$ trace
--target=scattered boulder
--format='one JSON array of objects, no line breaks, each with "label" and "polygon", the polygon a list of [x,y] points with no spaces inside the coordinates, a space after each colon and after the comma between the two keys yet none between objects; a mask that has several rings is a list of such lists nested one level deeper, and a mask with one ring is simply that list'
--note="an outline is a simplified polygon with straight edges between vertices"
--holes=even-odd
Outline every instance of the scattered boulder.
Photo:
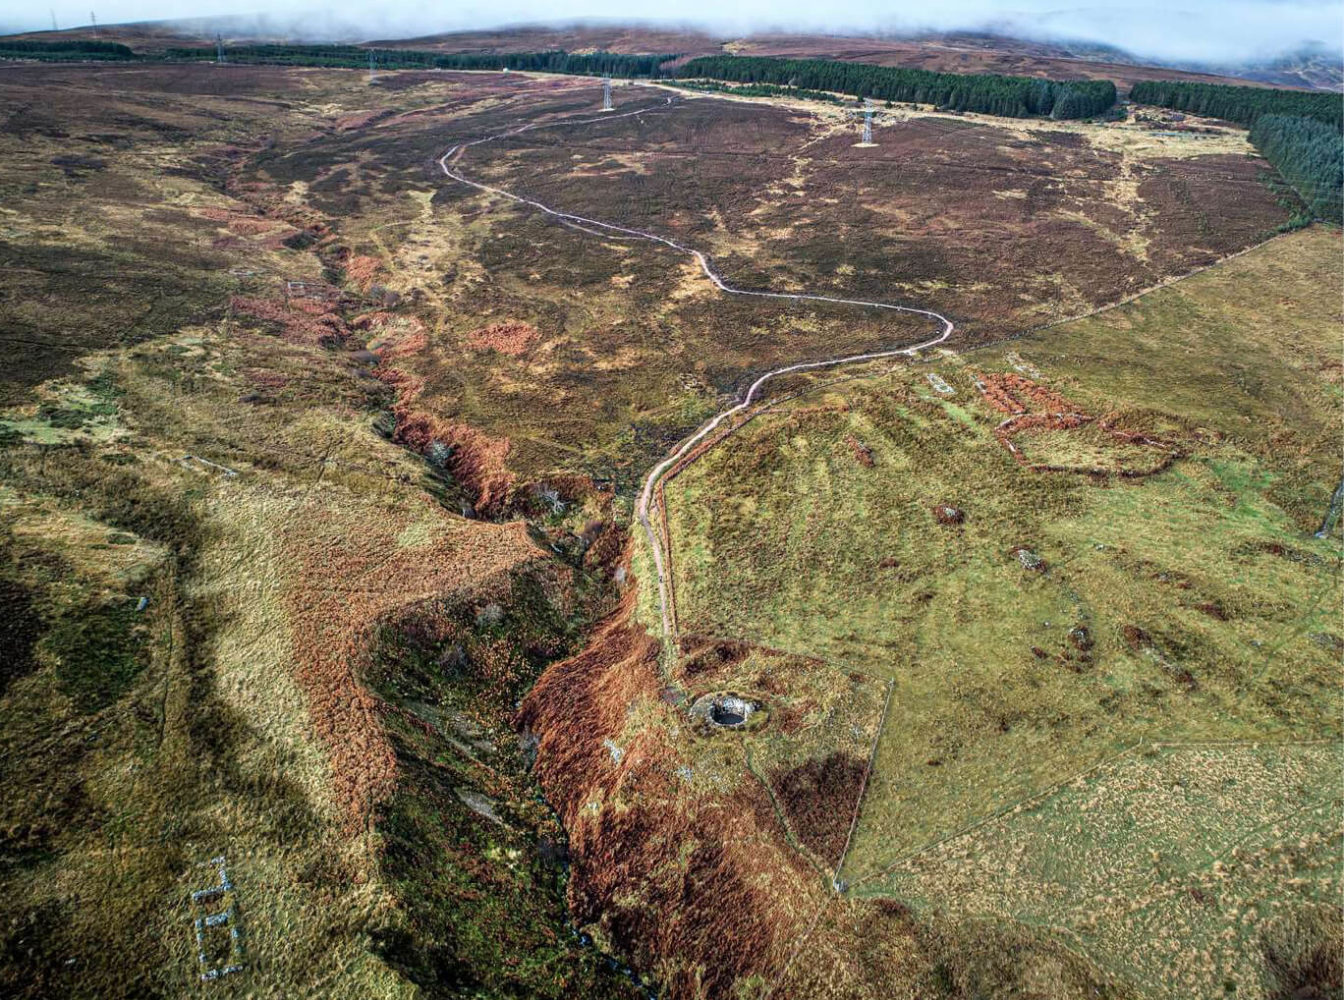
[{"label": "scattered boulder", "polygon": [[846,443],[850,449],[855,459],[860,465],[870,468],[874,466],[874,460],[871,448],[851,434],[846,436]]},{"label": "scattered boulder", "polygon": [[1186,667],[1168,658],[1146,630],[1136,625],[1126,625],[1121,629],[1125,640],[1132,650],[1142,653],[1154,661],[1170,677],[1187,692],[1193,691],[1198,687],[1198,683],[1192,672]]},{"label": "scattered boulder", "polygon": [[965,520],[965,514],[963,510],[950,504],[943,503],[934,505],[932,511],[935,518],[940,525],[955,526],[963,524]]},{"label": "scattered boulder", "polygon": [[465,787],[458,787],[454,790],[460,800],[470,809],[477,814],[501,826],[508,826],[496,810],[496,801],[480,793]]},{"label": "scattered boulder", "polygon": [[1150,647],[1152,642],[1151,637],[1143,628],[1130,624],[1125,624],[1122,629],[1122,633],[1126,642],[1133,650],[1138,651]]},{"label": "scattered boulder", "polygon": [[1011,550],[1024,569],[1033,572],[1043,572],[1046,568],[1046,564],[1043,558],[1033,551],[1023,546],[1019,546]]}]

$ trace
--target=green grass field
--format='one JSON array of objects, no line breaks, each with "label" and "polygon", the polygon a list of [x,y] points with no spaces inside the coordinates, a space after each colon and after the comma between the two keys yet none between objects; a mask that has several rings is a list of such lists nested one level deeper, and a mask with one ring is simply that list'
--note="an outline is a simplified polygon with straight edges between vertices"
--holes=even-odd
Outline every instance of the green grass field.
[{"label": "green grass field", "polygon": [[1016,922],[1049,931],[1118,980],[1136,985],[1142,996],[1193,997],[1274,995],[1280,983],[1266,960],[1284,941],[1297,949],[1287,964],[1310,962],[1313,948],[1330,949],[1332,909],[1341,892],[1339,857],[1344,810],[1338,778],[1343,761],[1338,744],[1152,745],[1136,750],[976,828],[898,862],[858,890],[862,895],[897,895],[926,916],[932,911],[971,923]]},{"label": "green grass field", "polygon": [[[944,894],[881,871],[1111,760],[1155,741],[1269,741],[1289,747],[1339,739],[1340,537],[1313,538],[1340,473],[1338,233],[1300,232],[1123,307],[1018,340],[1013,345],[927,359],[817,390],[765,412],[674,480],[667,489],[681,630],[758,642],[894,682],[894,695],[843,877],[864,887],[945,909]],[[1118,428],[1159,438],[1182,453],[1171,469],[1143,479],[1032,471],[1016,461],[993,435],[1002,418],[974,387],[977,375],[1038,369],[1041,384]],[[1285,813],[1281,802],[1246,797],[1238,815],[1192,814],[1183,830],[1194,856],[1205,860],[1236,840],[1237,824],[1277,824],[1277,835],[1328,844],[1340,821],[1337,798],[1324,791]],[[1246,940],[1224,938],[1218,920],[1190,920],[1169,948],[1214,954],[1208,966],[1248,982]],[[1044,834],[1012,848],[1021,863],[1055,872],[1060,885],[1082,885],[1089,859],[1052,855],[1059,837]],[[1130,464],[1129,448],[1089,426],[1044,432],[1050,448]],[[1142,921],[1125,916],[1088,929],[1087,954],[1119,961],[1141,935]],[[1008,877],[984,916],[1067,925],[1057,912],[1029,910],[1026,887]],[[1119,824],[1106,810],[1130,808],[1118,793],[1080,818],[1074,798],[1047,798],[1055,823]],[[1114,841],[1114,865],[1142,867],[1135,852],[1176,850],[1182,837],[1170,832]],[[1210,747],[1181,760],[1181,774],[1202,781],[1249,750]],[[1328,787],[1333,748],[1299,766],[1305,787]],[[1148,983],[1164,960],[1154,952],[1143,967],[1114,966],[1119,978]],[[1203,863],[1176,852],[1170,870],[1193,879]],[[1262,880],[1224,894],[1243,903],[1266,889]],[[1313,898],[1326,898],[1330,873],[1303,859],[1318,876]],[[935,508],[959,509],[963,523],[940,524]],[[940,374],[954,393],[935,393],[928,372]]]}]

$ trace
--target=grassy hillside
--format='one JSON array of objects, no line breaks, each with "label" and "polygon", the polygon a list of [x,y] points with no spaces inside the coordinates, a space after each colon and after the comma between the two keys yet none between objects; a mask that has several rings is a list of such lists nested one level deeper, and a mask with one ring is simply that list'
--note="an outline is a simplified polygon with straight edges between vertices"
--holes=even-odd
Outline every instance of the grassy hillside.
[{"label": "grassy hillside", "polygon": [[[1328,775],[1338,768],[1340,536],[1313,538],[1339,479],[1340,391],[1339,234],[1320,228],[1283,238],[1135,302],[990,349],[933,353],[919,362],[813,390],[762,413],[667,487],[681,630],[764,644],[893,683],[893,699],[842,875],[864,894],[890,895],[943,914],[1071,928],[1085,953],[1122,981],[1165,996],[1180,983],[1204,996],[1230,976],[1248,996],[1271,995],[1258,942],[1283,920],[1306,919],[1339,888],[1328,858],[1343,818]],[[1169,947],[1206,958],[1178,963],[1161,950],[1130,957],[1155,920],[1174,919],[1172,887],[1141,920],[1122,907],[1115,880],[1087,889],[1096,858],[1077,840],[1079,824],[1113,863],[1142,876],[1152,851],[1162,877],[1190,888],[1219,914],[1182,918]],[[1146,745],[1193,746],[1159,751],[1168,780],[1209,790],[1227,773],[1247,772],[1234,817],[1211,802],[1156,803],[1131,767],[1148,767]],[[1233,761],[1252,752],[1255,767],[1298,773],[1299,799]],[[975,864],[995,869],[993,903],[947,880],[974,878]],[[1239,873],[1213,892],[1201,879],[1238,844]],[[1075,778],[1088,781],[1092,799],[1050,790]],[[1274,880],[1247,867],[1250,857],[1277,858]],[[979,853],[981,843],[1012,854],[999,865]],[[1222,935],[1232,912],[1244,918],[1234,939]],[[1164,829],[1147,825],[1163,813],[1183,818]],[[1138,822],[1144,834],[1105,833]],[[1081,425],[1048,414],[1083,415]]]},{"label": "grassy hillside", "polygon": [[[724,298],[684,255],[623,239],[601,239],[448,182],[437,162],[451,143],[594,112],[600,85],[577,77],[351,70],[135,63],[11,65],[0,82],[0,343],[0,782],[0,995],[26,997],[629,997],[644,989],[618,963],[628,961],[673,997],[1141,996],[1153,969],[1116,956],[1146,925],[1106,907],[1093,929],[1075,911],[1095,904],[1098,849],[1128,890],[1149,864],[1116,815],[1052,869],[1049,851],[1107,791],[1208,833],[1191,847],[1154,830],[1183,888],[1214,896],[1194,853],[1280,852],[1229,882],[1227,912],[1255,893],[1294,920],[1245,917],[1230,955],[1295,957],[1334,925],[1303,907],[1334,877],[1316,865],[1334,800],[1296,793],[1329,767],[1336,728],[1338,537],[1311,539],[1338,474],[1338,238],[1301,232],[1139,302],[993,349],[974,345],[1100,305],[1257,241],[1289,218],[1239,129],[1171,132],[1142,123],[1014,122],[919,109],[879,123],[877,146],[854,149],[856,124],[828,105],[677,98],[620,85],[621,114],[472,147],[462,166],[485,181],[705,249],[735,283],[922,303],[956,315],[960,350],[882,372],[837,372],[780,386],[782,399],[671,484],[674,566],[683,603],[682,658],[668,670],[640,623],[627,528],[640,478],[666,449],[766,367],[925,335],[924,321],[874,318],[843,307]],[[940,839],[1023,799],[1019,884],[939,910],[937,900],[997,844]],[[719,732],[703,718],[720,695],[754,703],[749,726]],[[1095,772],[1102,791],[1056,782],[1143,739],[1145,747]],[[1209,738],[1279,742],[1207,765]],[[1211,818],[1241,794],[1217,782],[1243,771],[1246,815],[1218,827]],[[1155,774],[1200,790],[1183,804],[1146,786]],[[1281,813],[1287,795],[1305,808],[1255,834],[1242,821]],[[1177,943],[1228,931],[1210,917]],[[1149,892],[1152,914],[1187,916]]]},{"label": "grassy hillside", "polygon": [[[358,323],[388,304],[345,283],[330,225],[299,200],[272,202],[233,183],[238,166],[269,142],[302,142],[365,110],[366,87],[354,75],[247,70],[227,86],[198,73],[132,70],[113,87],[88,81],[89,68],[34,67],[6,75],[7,114],[0,133],[6,365],[0,388],[0,758],[0,994],[15,997],[176,997],[214,993],[263,997],[634,996],[635,986],[571,929],[566,907],[566,835],[541,801],[509,719],[516,699],[548,662],[571,650],[610,589],[610,567],[540,547],[523,526],[463,519],[451,475],[377,433],[393,399]],[[598,512],[579,504],[550,525],[560,538]],[[218,884],[221,856],[232,888],[202,902],[192,894]],[[193,921],[228,911],[229,920],[194,933]],[[234,964],[241,969],[205,984],[201,975]]]}]

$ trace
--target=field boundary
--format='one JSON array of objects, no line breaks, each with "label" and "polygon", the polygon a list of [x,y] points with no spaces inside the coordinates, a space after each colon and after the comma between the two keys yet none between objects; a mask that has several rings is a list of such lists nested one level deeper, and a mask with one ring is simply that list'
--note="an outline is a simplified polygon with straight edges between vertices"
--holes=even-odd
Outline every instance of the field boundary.
[{"label": "field boundary", "polygon": [[858,825],[863,801],[876,758],[882,735],[884,731],[894,691],[895,683],[894,679],[889,679],[887,685],[887,693],[856,800],[854,810],[844,846],[835,867],[832,879],[832,888],[838,893],[843,893],[846,887],[840,875],[847,857],[854,833]]},{"label": "field boundary", "polygon": [[946,835],[912,850],[874,871],[856,880],[854,886],[858,886],[884,876],[901,864],[991,823],[1027,803],[1048,797],[1065,785],[1106,765],[1129,755],[1144,745],[1147,740],[1142,739],[1114,754],[1108,756],[1088,767],[1068,775],[1045,788],[1006,805],[983,817]]},{"label": "field boundary", "polygon": [[761,786],[768,796],[777,819],[784,833],[786,843],[825,881],[826,873],[816,857],[798,838],[792,829],[772,787],[763,775],[758,772],[752,762],[750,748],[744,749],[744,763],[747,770]]},{"label": "field boundary", "polygon": [[1118,300],[1079,314],[1050,321],[1003,337],[996,343],[1008,343],[1059,326],[1087,319],[1135,302],[1144,297],[1199,275],[1233,260],[1252,253],[1276,241],[1293,235],[1294,231],[1277,232],[1258,242],[1186,272],[1165,279]]},{"label": "field boundary", "polygon": [[764,994],[761,1000],[769,1000],[786,978],[793,965],[805,947],[821,918],[834,903],[837,897],[829,896],[824,899],[822,905],[818,907],[815,915],[782,968],[779,974]]},{"label": "field boundary", "polygon": [[664,554],[649,514],[657,485],[665,473],[726,420],[750,407],[757,392],[770,380],[783,374],[905,355],[945,342],[956,329],[951,319],[932,310],[886,302],[829,296],[812,293],[796,293],[742,288],[729,284],[715,269],[708,254],[675,240],[646,231],[565,212],[513,191],[472,180],[448,162],[459,163],[467,148],[541,128],[597,123],[677,108],[671,95],[661,104],[615,115],[564,119],[557,121],[532,123],[451,146],[437,161],[446,177],[482,192],[495,195],[539,211],[576,230],[600,237],[616,234],[660,244],[692,257],[706,278],[722,293],[792,302],[817,302],[927,317],[941,325],[941,334],[916,344],[783,366],[766,372],[752,383],[741,401],[716,415],[683,441],[649,473],[635,510],[646,535],[654,560],[658,587],[664,658],[669,663],[675,655],[670,597]]}]

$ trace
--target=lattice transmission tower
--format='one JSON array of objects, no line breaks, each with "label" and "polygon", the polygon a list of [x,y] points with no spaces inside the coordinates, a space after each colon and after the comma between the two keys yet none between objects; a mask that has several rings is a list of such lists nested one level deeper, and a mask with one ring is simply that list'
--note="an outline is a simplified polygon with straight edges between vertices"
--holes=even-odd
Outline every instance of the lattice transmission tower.
[{"label": "lattice transmission tower", "polygon": [[613,110],[612,97],[611,93],[612,87],[611,77],[608,75],[603,77],[603,111],[609,111]]}]

